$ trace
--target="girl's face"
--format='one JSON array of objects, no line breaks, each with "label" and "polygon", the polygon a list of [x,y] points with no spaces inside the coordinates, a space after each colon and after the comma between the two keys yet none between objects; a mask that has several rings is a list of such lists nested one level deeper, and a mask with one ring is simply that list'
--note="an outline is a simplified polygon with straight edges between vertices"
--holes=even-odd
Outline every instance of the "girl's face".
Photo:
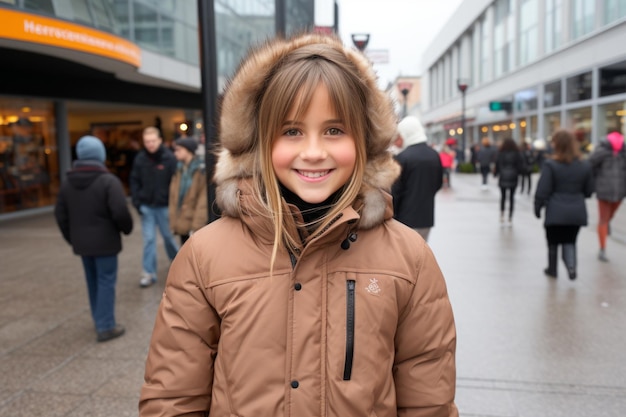
[{"label": "girl's face", "polygon": [[296,108],[291,109],[272,147],[272,163],[275,174],[280,182],[306,202],[314,204],[323,202],[348,182],[355,168],[356,162],[356,146],[354,138],[346,131],[343,121],[338,119],[331,103],[327,88],[323,83],[315,89],[308,109],[295,120]]}]

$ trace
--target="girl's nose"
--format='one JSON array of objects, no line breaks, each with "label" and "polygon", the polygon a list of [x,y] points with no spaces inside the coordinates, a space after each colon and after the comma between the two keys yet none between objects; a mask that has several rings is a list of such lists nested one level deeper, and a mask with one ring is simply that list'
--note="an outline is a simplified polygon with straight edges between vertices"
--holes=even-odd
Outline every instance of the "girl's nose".
[{"label": "girl's nose", "polygon": [[306,160],[312,161],[317,160],[322,160],[327,158],[327,153],[323,145],[323,141],[317,137],[309,137],[304,143],[300,155],[301,159]]}]

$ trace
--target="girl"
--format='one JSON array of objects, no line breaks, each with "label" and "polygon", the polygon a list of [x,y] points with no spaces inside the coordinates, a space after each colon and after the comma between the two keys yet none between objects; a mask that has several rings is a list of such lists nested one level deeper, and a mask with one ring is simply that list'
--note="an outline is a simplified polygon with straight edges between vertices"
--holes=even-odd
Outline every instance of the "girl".
[{"label": "girl", "polygon": [[344,48],[338,39],[319,35],[304,35],[288,40],[274,39],[250,54],[224,92],[220,124],[221,149],[215,171],[217,202],[222,210],[222,218],[193,234],[172,264],[151,341],[139,408],[141,416],[395,416],[399,415],[459,416],[454,402],[456,337],[453,316],[443,276],[431,251],[415,231],[392,219],[390,188],[400,172],[388,149],[396,129],[392,106],[387,96],[377,88],[376,78],[366,58],[357,51]]},{"label": "girl", "polygon": [[548,266],[543,273],[552,278],[557,278],[557,254],[558,246],[562,245],[562,257],[571,280],[576,279],[576,242],[578,233],[581,226],[587,225],[587,215],[585,203],[585,198],[589,198],[593,191],[593,183],[591,169],[588,163],[580,160],[580,152],[574,135],[565,129],[555,132],[552,138],[553,155],[551,159],[546,159],[542,167],[535,195],[535,216],[540,219],[541,207],[546,207],[545,219],[544,223],[548,245]]}]

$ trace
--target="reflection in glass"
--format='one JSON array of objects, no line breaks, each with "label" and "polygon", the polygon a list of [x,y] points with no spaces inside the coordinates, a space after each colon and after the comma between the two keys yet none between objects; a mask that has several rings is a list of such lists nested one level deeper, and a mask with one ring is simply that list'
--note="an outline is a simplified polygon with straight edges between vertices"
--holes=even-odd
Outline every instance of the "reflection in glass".
[{"label": "reflection in glass", "polygon": [[591,107],[585,107],[577,109],[571,110],[567,112],[567,128],[572,130],[579,144],[581,151],[585,154],[590,151],[591,138],[592,118]]},{"label": "reflection in glass", "polygon": [[135,42],[140,45],[159,52],[158,16],[155,10],[138,3],[133,3],[134,23],[134,30]]},{"label": "reflection in glass", "polygon": [[600,96],[608,96],[610,95],[626,93],[626,61],[622,61],[622,62],[605,67],[600,69]]},{"label": "reflection in glass", "polygon": [[549,107],[556,106],[561,104],[561,80],[544,85],[544,107]]},{"label": "reflection in glass", "polygon": [[556,112],[552,113],[548,113],[544,115],[544,129],[543,136],[548,140],[554,132],[555,132],[561,128],[560,112]]},{"label": "reflection in glass", "polygon": [[626,134],[626,101],[622,101],[620,102],[612,103],[600,106],[598,114],[598,134],[599,138],[604,138],[609,133],[615,131],[621,132],[622,134]]},{"label": "reflection in glass", "polygon": [[567,102],[571,102],[580,101],[584,100],[591,99],[592,91],[592,72],[587,72],[573,77],[568,78],[566,82],[567,96]]}]

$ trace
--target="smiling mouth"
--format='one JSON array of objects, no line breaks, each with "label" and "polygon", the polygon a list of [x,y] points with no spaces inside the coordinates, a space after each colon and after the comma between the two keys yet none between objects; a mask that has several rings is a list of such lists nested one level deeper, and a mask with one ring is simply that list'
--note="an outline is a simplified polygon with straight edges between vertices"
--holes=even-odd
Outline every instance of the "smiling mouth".
[{"label": "smiling mouth", "polygon": [[306,171],[296,170],[298,174],[304,177],[315,179],[316,178],[320,178],[327,175],[331,172],[330,170],[318,171]]}]

